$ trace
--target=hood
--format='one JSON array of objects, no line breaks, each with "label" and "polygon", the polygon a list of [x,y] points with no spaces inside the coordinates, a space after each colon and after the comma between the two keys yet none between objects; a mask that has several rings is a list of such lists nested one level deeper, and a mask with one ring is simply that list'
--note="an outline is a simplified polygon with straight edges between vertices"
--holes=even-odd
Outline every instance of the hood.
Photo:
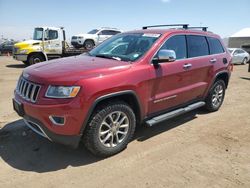
[{"label": "hood", "polygon": [[68,57],[41,63],[25,68],[23,74],[26,78],[34,82],[42,84],[44,83],[57,84],[61,84],[70,85],[82,79],[87,78],[94,77],[103,76],[120,72],[128,69],[132,66],[128,62],[118,61],[116,60],[93,57],[85,55],[80,55],[78,56]]},{"label": "hood", "polygon": [[14,44],[14,47],[19,48],[24,48],[37,43],[39,44],[41,41],[39,40],[25,40],[27,41],[19,42]]}]

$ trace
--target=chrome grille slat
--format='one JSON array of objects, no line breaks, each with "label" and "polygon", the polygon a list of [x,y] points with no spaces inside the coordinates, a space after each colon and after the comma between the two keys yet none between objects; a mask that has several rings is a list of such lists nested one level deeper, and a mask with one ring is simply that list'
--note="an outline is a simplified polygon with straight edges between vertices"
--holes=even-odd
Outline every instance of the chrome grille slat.
[{"label": "chrome grille slat", "polygon": [[37,84],[31,82],[27,80],[22,77],[20,77],[20,78],[17,85],[16,90],[17,94],[21,96],[23,98],[28,101],[32,101],[30,102],[35,103],[39,94],[39,93],[41,86]]}]

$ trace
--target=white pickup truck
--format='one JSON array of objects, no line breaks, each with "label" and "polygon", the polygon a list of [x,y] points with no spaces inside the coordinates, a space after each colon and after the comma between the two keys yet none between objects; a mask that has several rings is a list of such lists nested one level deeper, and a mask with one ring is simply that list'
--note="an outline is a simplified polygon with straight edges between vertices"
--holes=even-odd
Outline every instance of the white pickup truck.
[{"label": "white pickup truck", "polygon": [[88,50],[91,50],[95,46],[99,44],[112,36],[122,32],[121,30],[115,28],[101,27],[103,28],[95,29],[94,29],[85,34],[80,34],[72,36],[71,40],[71,44],[76,48],[80,48],[83,47]]}]

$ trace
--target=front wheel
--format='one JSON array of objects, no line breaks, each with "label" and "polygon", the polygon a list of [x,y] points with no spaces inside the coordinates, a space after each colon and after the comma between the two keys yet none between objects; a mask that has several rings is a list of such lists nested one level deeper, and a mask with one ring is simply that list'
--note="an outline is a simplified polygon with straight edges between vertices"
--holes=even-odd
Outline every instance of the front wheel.
[{"label": "front wheel", "polygon": [[119,102],[108,104],[99,108],[94,113],[91,118],[88,126],[85,131],[83,138],[83,142],[86,148],[92,153],[97,156],[106,157],[116,154],[125,149],[127,145],[131,139],[134,133],[136,124],[136,120],[135,115],[133,111],[130,106],[125,103],[117,101]]},{"label": "front wheel", "polygon": [[91,40],[86,40],[84,43],[84,47],[86,50],[90,50],[94,48],[95,45],[93,41]]},{"label": "front wheel", "polygon": [[28,64],[31,65],[45,61],[44,57],[42,55],[38,54],[35,54],[31,55],[28,59]]},{"label": "front wheel", "polygon": [[222,80],[217,80],[213,85],[206,99],[206,104],[205,108],[209,111],[212,112],[216,111],[220,108],[222,104],[224,99],[226,86],[225,87],[225,82]]}]

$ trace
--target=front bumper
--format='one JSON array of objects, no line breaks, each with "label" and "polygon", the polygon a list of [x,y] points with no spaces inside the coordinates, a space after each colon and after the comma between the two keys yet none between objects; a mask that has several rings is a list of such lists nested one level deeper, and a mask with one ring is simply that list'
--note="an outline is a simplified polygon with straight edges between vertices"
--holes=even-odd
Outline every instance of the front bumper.
[{"label": "front bumper", "polygon": [[13,58],[19,61],[27,61],[28,55],[24,54],[13,54]]},{"label": "front bumper", "polygon": [[27,115],[26,115],[22,118],[24,118],[24,121],[27,126],[36,133],[41,136],[44,137],[53,142],[59,143],[64,145],[69,146],[73,148],[77,148],[80,141],[81,137],[80,135],[69,135],[71,136],[66,135],[62,135],[56,134],[50,131],[43,123],[38,120]]},{"label": "front bumper", "polygon": [[[41,105],[35,104],[28,102],[20,97],[16,92],[13,101],[13,105],[14,109],[24,120],[27,126],[31,128],[35,132],[40,135],[52,141],[75,148],[77,147],[80,141],[82,135],[81,130],[84,120],[83,116],[84,112],[80,106],[78,100],[75,102],[70,102],[65,104],[45,105]],[[51,121],[50,117],[51,115],[65,117],[65,123],[62,125],[57,125]],[[21,109],[17,110],[18,107],[15,105],[18,105]]]}]

